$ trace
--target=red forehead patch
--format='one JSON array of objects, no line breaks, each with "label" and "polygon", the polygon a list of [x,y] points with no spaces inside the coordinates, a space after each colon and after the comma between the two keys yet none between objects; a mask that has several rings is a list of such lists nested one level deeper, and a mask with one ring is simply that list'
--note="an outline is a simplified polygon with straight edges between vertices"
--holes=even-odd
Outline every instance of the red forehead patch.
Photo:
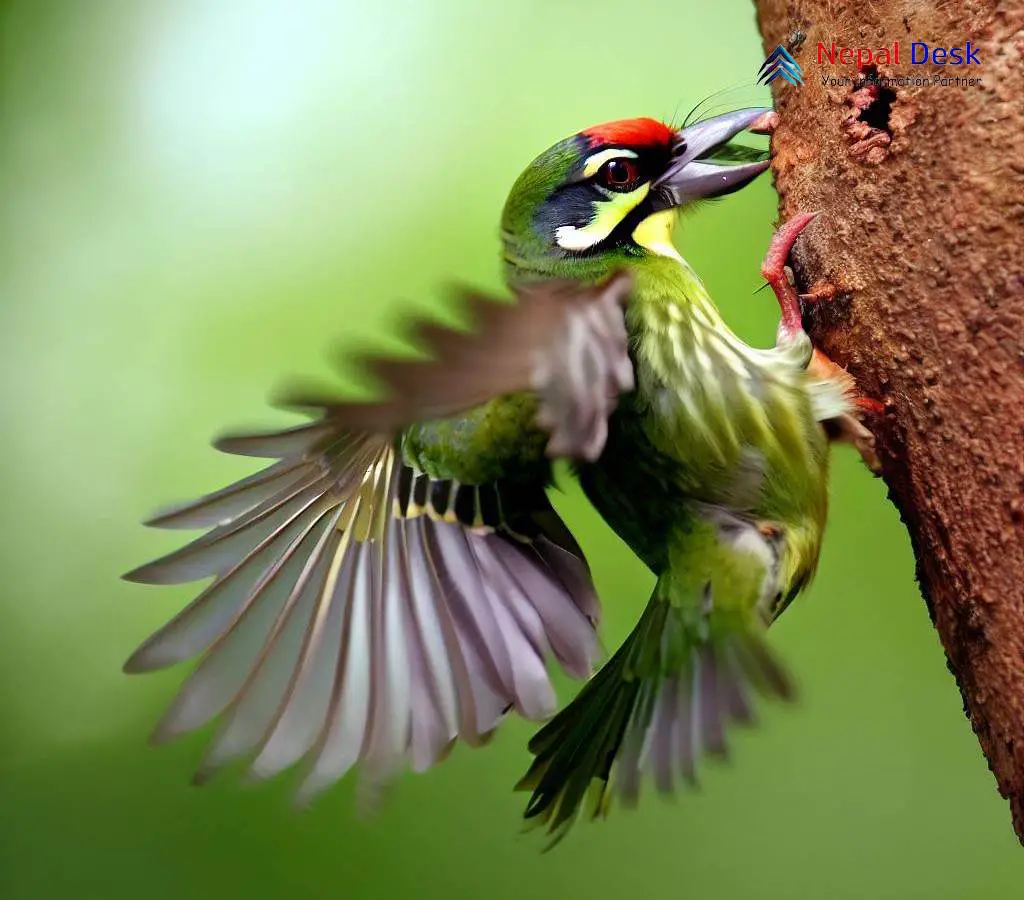
[{"label": "red forehead patch", "polygon": [[642,117],[641,118],[623,119],[585,129],[581,134],[589,140],[592,146],[610,144],[624,146],[661,146],[668,145],[675,133],[668,125],[654,119]]}]

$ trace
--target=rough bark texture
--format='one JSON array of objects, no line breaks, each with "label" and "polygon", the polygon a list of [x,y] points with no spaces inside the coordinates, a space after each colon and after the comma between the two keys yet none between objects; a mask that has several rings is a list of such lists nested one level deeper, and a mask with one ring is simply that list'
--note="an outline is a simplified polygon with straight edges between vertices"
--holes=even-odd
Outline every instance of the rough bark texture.
[{"label": "rough bark texture", "polygon": [[[864,393],[885,403],[886,412],[868,421],[878,440],[884,479],[913,539],[920,585],[962,694],[966,710],[1003,796],[1009,799],[1016,833],[1024,838],[1024,248],[1024,1],[845,3],[840,0],[755,0],[766,53],[781,44],[793,52],[804,71],[805,83],[797,89],[777,80],[773,86],[780,122],[773,138],[773,164],[783,220],[800,211],[822,211],[818,219],[800,238],[792,256],[798,288],[822,299],[805,303],[804,320],[816,344],[852,373]],[[888,47],[901,43],[900,65],[818,64],[817,46]],[[979,66],[909,65],[911,40],[944,47],[961,46],[969,39],[979,52]],[[888,89],[871,83],[873,76],[959,75],[982,78],[976,86],[909,85]],[[848,76],[853,84],[825,85],[821,76]]]}]

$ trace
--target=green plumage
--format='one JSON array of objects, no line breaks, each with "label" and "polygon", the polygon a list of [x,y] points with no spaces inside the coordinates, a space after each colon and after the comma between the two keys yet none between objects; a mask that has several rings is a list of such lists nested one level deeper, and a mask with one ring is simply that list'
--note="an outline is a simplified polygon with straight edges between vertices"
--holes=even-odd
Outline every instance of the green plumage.
[{"label": "green plumage", "polygon": [[478,484],[508,479],[516,481],[546,481],[551,464],[543,452],[548,436],[534,424],[537,410],[536,398],[529,394],[518,394],[493,400],[457,418],[420,423],[408,428],[403,437],[402,447],[404,457],[409,464],[433,477],[455,479],[463,483]]}]

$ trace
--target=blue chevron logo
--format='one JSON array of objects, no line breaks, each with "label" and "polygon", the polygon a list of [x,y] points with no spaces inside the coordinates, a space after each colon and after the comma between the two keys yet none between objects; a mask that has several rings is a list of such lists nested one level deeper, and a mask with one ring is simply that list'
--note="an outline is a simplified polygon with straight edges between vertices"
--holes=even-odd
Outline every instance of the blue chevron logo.
[{"label": "blue chevron logo", "polygon": [[781,78],[793,86],[798,86],[803,83],[803,74],[800,66],[795,59],[783,46],[779,45],[767,57],[758,72],[758,83],[768,85],[776,79]]}]

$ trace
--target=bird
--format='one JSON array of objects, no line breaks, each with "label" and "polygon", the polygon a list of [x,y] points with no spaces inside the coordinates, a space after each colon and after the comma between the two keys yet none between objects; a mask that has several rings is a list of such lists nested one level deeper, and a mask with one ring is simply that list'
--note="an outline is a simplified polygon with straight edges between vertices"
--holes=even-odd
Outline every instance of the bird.
[{"label": "bird", "polygon": [[[699,759],[726,754],[728,727],[755,721],[758,699],[792,699],[793,677],[766,640],[767,628],[808,584],[816,570],[826,518],[830,443],[848,440],[873,464],[872,437],[862,420],[870,406],[847,373],[814,348],[801,323],[800,300],[785,270],[789,251],[814,214],[795,215],[775,232],[762,271],[782,310],[776,346],[755,349],[730,330],[701,281],[675,246],[673,228],[682,210],[741,189],[769,167],[767,158],[736,151],[738,135],[771,133],[776,113],[749,107],[678,127],[645,117],[619,120],[576,132],[539,155],[514,182],[501,215],[502,265],[511,300],[462,287],[453,298],[465,321],[461,327],[412,316],[405,335],[419,356],[364,353],[355,360],[376,382],[378,396],[356,401],[325,388],[291,387],[278,399],[306,419],[283,430],[229,434],[214,443],[223,452],[272,461],[219,492],[157,512],[148,526],[206,531],[182,547],[123,576],[134,583],[175,584],[212,578],[188,606],[140,645],[124,666],[131,674],[199,659],[152,735],[160,743],[217,722],[195,777],[200,783],[228,765],[244,762],[256,779],[299,768],[298,801],[306,803],[356,767],[368,785],[383,785],[405,768],[429,770],[460,741],[479,747],[511,712],[544,723],[529,744],[532,762],[516,787],[530,793],[524,818],[557,842],[582,815],[604,816],[613,805],[635,806],[644,782],[667,794],[696,779]],[[584,553],[548,497],[561,458],[598,514],[655,576],[655,587],[633,630],[603,663],[598,633],[601,606]],[[548,670],[553,662],[584,685],[560,711]]]}]

